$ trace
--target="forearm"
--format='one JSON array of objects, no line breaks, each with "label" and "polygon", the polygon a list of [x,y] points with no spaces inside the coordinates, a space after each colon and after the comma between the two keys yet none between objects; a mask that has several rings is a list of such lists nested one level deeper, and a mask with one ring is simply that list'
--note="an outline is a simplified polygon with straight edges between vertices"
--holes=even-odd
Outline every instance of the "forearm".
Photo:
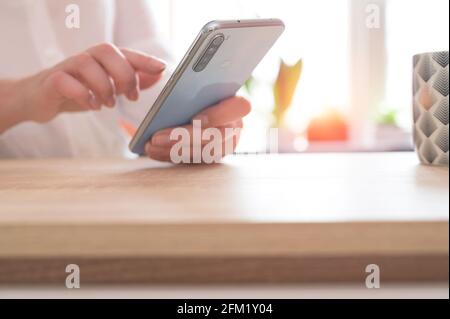
[{"label": "forearm", "polygon": [[25,114],[23,106],[23,96],[24,92],[20,92],[18,89],[17,84],[14,80],[0,80],[0,134],[4,133],[8,129],[22,122],[27,120],[26,114]]}]

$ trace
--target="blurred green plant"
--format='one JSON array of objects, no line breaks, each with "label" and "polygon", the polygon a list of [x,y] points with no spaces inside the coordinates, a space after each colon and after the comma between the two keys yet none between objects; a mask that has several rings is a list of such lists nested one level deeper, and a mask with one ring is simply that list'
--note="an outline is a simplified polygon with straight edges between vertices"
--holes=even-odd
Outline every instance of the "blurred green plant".
[{"label": "blurred green plant", "polygon": [[389,110],[383,111],[378,114],[376,118],[376,120],[377,124],[381,125],[398,126],[398,110],[391,109]]},{"label": "blurred green plant", "polygon": [[255,87],[256,81],[256,79],[252,76],[244,83],[243,88],[247,93],[251,96]]}]

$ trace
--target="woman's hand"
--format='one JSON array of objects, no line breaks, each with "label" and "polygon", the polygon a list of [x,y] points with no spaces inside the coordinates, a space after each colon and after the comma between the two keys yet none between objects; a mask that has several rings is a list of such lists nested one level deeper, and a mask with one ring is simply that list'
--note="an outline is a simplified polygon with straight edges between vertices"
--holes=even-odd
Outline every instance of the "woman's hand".
[{"label": "woman's hand", "polygon": [[114,107],[117,95],[123,95],[133,102],[139,98],[139,91],[150,87],[160,79],[165,68],[165,63],[158,59],[140,52],[127,49],[120,49],[111,44],[100,44],[84,52],[69,58],[50,69],[45,70],[33,76],[18,81],[16,86],[24,96],[21,100],[22,113],[30,120],[38,122],[47,122],[61,112],[100,110],[103,106]]},{"label": "woman's hand", "polygon": [[[214,141],[220,145],[221,154],[210,154],[214,157],[227,155],[229,151],[234,151],[239,138],[239,129],[237,135],[227,135],[226,128],[241,129],[243,124],[241,119],[250,112],[251,108],[250,103],[245,99],[241,97],[233,97],[208,108],[193,118],[193,120],[201,120],[201,137],[205,129],[212,128],[217,128],[221,135],[221,141]],[[154,134],[146,146],[146,152],[149,157],[161,161],[165,161],[172,162],[171,155],[171,148],[180,141],[176,140],[171,140],[170,136],[173,128],[169,128],[160,131]],[[193,141],[193,132],[194,128],[192,124],[181,127],[189,132],[190,140],[189,144],[191,159],[192,159],[194,145],[198,145],[201,141],[201,150],[210,142],[209,140]],[[227,142],[232,143],[232,150],[225,148]]]}]

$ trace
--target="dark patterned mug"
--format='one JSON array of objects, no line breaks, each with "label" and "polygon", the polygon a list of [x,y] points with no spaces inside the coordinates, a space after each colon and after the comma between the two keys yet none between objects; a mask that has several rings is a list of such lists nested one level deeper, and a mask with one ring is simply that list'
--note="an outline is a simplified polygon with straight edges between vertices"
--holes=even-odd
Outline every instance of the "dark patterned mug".
[{"label": "dark patterned mug", "polygon": [[424,164],[449,166],[449,72],[449,51],[442,51],[419,54],[415,55],[413,59],[414,66],[413,79],[413,108],[414,126],[413,131],[415,147],[420,160]]}]

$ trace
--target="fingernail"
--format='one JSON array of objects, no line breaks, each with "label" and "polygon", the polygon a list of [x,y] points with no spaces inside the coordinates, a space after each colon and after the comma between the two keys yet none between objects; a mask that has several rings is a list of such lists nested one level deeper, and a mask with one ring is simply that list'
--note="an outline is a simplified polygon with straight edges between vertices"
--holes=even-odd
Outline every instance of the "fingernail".
[{"label": "fingernail", "polygon": [[95,96],[93,96],[91,97],[89,102],[92,109],[99,109],[101,107],[101,103],[99,102]]},{"label": "fingernail", "polygon": [[164,60],[154,57],[153,58],[155,70],[156,68],[158,71],[162,71],[166,69],[167,65],[167,64]]},{"label": "fingernail", "polygon": [[153,135],[151,142],[152,145],[159,146],[164,146],[170,143],[170,138],[168,134],[158,134],[154,136]]},{"label": "fingernail", "polygon": [[112,107],[114,107],[116,103],[116,101],[114,97],[109,97],[107,100],[107,106]]},{"label": "fingernail", "polygon": [[130,92],[127,96],[130,100],[134,101],[138,100],[139,96],[139,94],[137,90],[138,89],[134,89],[134,90]]},{"label": "fingernail", "polygon": [[205,115],[198,115],[193,118],[193,121],[200,121],[200,125],[203,127],[208,125],[209,120],[207,116]]}]

